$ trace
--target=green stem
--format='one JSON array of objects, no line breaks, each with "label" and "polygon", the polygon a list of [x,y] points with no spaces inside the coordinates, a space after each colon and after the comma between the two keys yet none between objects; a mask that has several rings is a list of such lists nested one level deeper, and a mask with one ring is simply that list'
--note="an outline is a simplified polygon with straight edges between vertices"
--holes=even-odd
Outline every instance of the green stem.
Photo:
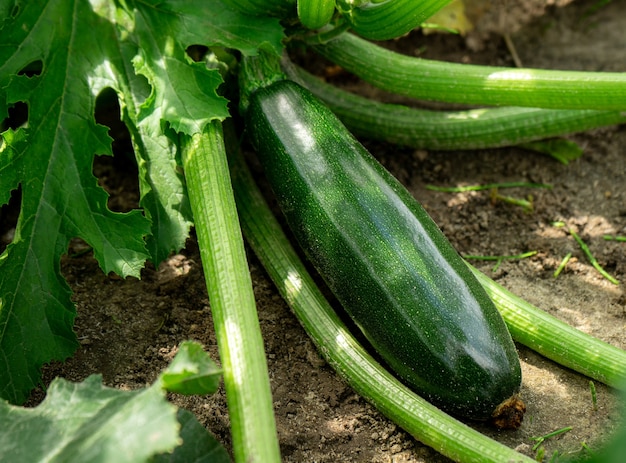
[{"label": "green stem", "polygon": [[276,286],[324,357],[349,384],[354,390],[369,401],[384,414],[420,441],[457,462],[532,462],[533,460],[483,435],[444,413],[410,391],[373,359],[351,334],[318,289],[286,237],[254,182],[240,155],[232,161],[231,172],[244,235]]},{"label": "green stem", "polygon": [[280,462],[280,457],[272,404],[269,379],[250,275],[248,267],[230,179],[223,138],[222,126],[219,121],[213,121],[206,128],[204,132],[181,138],[184,168],[207,287],[224,376],[224,380],[231,426],[235,462]]},{"label": "green stem", "polygon": [[281,62],[277,57],[260,49],[258,55],[246,57],[240,61],[239,78],[240,101],[239,104],[240,113],[245,115],[249,102],[250,96],[260,88],[266,87],[277,81],[285,79],[286,77],[281,67]]},{"label": "green stem", "polygon": [[626,390],[626,351],[618,348],[574,328],[550,315],[510,292],[469,264],[468,265],[485,289],[502,315],[514,340],[558,363],[610,386]]},{"label": "green stem", "polygon": [[480,105],[505,106],[519,106],[539,108],[566,109],[626,110],[626,73],[566,71],[498,67],[452,63],[429,60],[400,54],[346,33],[324,44],[313,47],[318,53],[368,82],[384,90],[420,99]]},{"label": "green stem", "polygon": [[520,144],[626,122],[626,116],[617,111],[571,110],[545,109],[517,107],[487,108],[459,111],[435,111],[379,102],[351,93],[329,84],[284,60],[284,68],[289,77],[306,87],[329,106],[355,135],[419,149],[442,150],[493,148]]},{"label": "green stem", "polygon": [[358,2],[343,0],[337,0],[338,8],[347,19],[355,31],[361,36],[371,40],[387,40],[399,37],[413,30],[450,2],[452,0],[391,0]]}]

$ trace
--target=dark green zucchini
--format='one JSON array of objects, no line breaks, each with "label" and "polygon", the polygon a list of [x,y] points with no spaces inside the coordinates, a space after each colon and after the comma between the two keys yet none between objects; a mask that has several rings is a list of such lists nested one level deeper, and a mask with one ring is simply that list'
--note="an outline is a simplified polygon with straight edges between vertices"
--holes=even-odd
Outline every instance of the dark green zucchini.
[{"label": "dark green zucchini", "polygon": [[521,380],[519,360],[511,337],[499,313],[481,286],[450,243],[421,206],[401,184],[379,164],[349,132],[326,106],[298,84],[281,79],[250,94],[246,118],[246,128],[289,226],[309,259],[377,352],[407,385],[439,407],[453,414],[477,420],[493,419],[495,410],[503,403],[508,403],[501,412],[513,415],[513,423],[498,422],[499,427],[516,427],[521,421],[524,406],[517,398]]}]

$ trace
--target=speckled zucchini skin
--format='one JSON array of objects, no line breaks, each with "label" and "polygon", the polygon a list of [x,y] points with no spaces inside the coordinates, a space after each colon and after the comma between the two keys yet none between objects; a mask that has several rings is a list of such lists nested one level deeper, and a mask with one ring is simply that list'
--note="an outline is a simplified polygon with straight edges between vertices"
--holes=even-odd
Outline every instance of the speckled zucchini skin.
[{"label": "speckled zucchini skin", "polygon": [[436,405],[452,414],[478,420],[488,420],[498,405],[519,391],[521,380],[519,359],[509,332],[492,302],[451,244],[417,201],[349,132],[326,106],[298,84],[284,79],[253,92],[246,115],[246,127],[287,223],[309,259],[345,309],[381,357],[407,385]]}]

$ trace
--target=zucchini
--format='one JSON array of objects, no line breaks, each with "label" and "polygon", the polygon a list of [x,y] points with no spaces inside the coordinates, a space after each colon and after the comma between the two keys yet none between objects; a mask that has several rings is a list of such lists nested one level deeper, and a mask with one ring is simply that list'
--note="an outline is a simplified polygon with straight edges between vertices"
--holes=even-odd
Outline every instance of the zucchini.
[{"label": "zucchini", "polygon": [[[521,382],[521,371],[515,347],[504,322],[486,293],[455,250],[425,211],[403,186],[377,162],[340,122],[332,112],[303,87],[289,80],[277,80],[260,86],[247,97],[246,129],[264,167],[265,173],[290,228],[309,259],[348,313],[380,356],[408,386],[439,407],[456,415],[477,420],[493,420],[500,427],[517,427],[521,422],[525,406],[517,396]],[[496,409],[511,420],[494,416]]]}]

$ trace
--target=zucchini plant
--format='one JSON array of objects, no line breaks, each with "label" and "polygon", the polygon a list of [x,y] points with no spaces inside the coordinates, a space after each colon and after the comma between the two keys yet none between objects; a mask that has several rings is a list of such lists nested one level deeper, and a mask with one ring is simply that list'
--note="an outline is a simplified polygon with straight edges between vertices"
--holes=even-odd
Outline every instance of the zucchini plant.
[{"label": "zucchini plant", "polygon": [[[519,388],[520,373],[511,337],[568,366],[614,386],[621,386],[626,369],[626,353],[583,335],[559,336],[571,329],[497,288],[490,279],[468,270],[424,212],[402,187],[367,155],[333,113],[356,133],[431,150],[513,145],[624,121],[624,74],[496,68],[425,61],[388,52],[369,40],[393,39],[417,27],[449,0],[328,2],[323,0],[99,1],[73,2],[49,0],[37,4],[7,0],[0,2],[0,120],[5,120],[17,104],[28,108],[24,120],[3,122],[0,150],[0,205],[6,204],[14,190],[21,190],[20,214],[13,238],[0,257],[0,398],[21,405],[41,379],[41,365],[70,357],[79,345],[72,329],[76,313],[68,286],[59,271],[59,260],[73,236],[87,241],[104,272],[138,277],[147,259],[158,265],[169,253],[182,248],[192,225],[196,228],[216,332],[229,411],[235,461],[280,461],[267,369],[239,222],[247,239],[325,357],[355,389],[419,439],[456,461],[528,461],[527,457],[479,435],[438,408],[483,420]],[[228,175],[227,151],[237,152],[230,116],[238,117],[237,100],[240,93],[245,136],[250,136],[267,171],[278,177],[291,169],[284,191],[275,190],[297,235],[298,223],[319,224],[301,238],[332,288],[389,365],[416,391],[406,388],[359,345],[320,296],[281,237],[281,246],[268,240],[268,234],[279,234],[269,213],[250,218],[250,201],[259,201],[252,183],[240,181],[238,160]],[[108,88],[120,99],[121,117],[131,135],[139,172],[140,210],[115,214],[106,207],[106,195],[96,184],[91,168],[95,154],[111,154],[111,139],[93,117],[96,97]],[[288,63],[291,47],[306,47],[383,89],[425,99],[501,107],[474,111],[463,127],[433,115],[365,100],[320,83]],[[381,313],[364,313],[353,297],[394,305],[388,295],[396,289],[430,301],[422,313],[432,320],[433,332],[406,330]],[[423,227],[433,251],[427,259],[414,253],[397,282],[386,262],[398,269],[410,244],[400,225],[411,222]],[[474,310],[486,340],[478,340],[445,313],[449,300],[461,320]],[[446,347],[441,329],[450,328],[459,363],[449,363],[432,349]],[[287,155],[297,144],[301,150],[320,148],[298,166],[285,158],[273,160],[274,150]],[[423,376],[440,369],[458,386],[448,391],[441,382],[425,383]],[[341,274],[343,261],[362,270],[365,287]],[[486,388],[485,395],[472,402],[464,390],[473,378]],[[351,223],[337,223],[333,210],[346,206]],[[447,288],[439,294],[433,279],[453,281],[459,292]],[[193,61],[186,50],[199,44],[207,53]],[[406,359],[412,348],[422,352],[419,368]],[[412,335],[435,338],[433,342],[403,343]],[[334,253],[349,242],[348,237],[357,245],[347,254]],[[303,127],[290,126],[291,138],[277,133],[299,119]],[[271,70],[254,66],[256,56],[264,56]],[[342,197],[348,185],[364,194]],[[488,360],[482,364],[469,352],[477,349]],[[404,318],[406,306],[397,308],[396,321]],[[270,108],[283,118],[272,124]],[[594,355],[585,355],[584,343],[594,347]],[[313,190],[326,202],[311,202]],[[346,162],[358,167],[350,178]],[[538,321],[547,331],[529,328]],[[467,351],[458,350],[465,336]],[[559,343],[543,342],[551,336]]]}]

